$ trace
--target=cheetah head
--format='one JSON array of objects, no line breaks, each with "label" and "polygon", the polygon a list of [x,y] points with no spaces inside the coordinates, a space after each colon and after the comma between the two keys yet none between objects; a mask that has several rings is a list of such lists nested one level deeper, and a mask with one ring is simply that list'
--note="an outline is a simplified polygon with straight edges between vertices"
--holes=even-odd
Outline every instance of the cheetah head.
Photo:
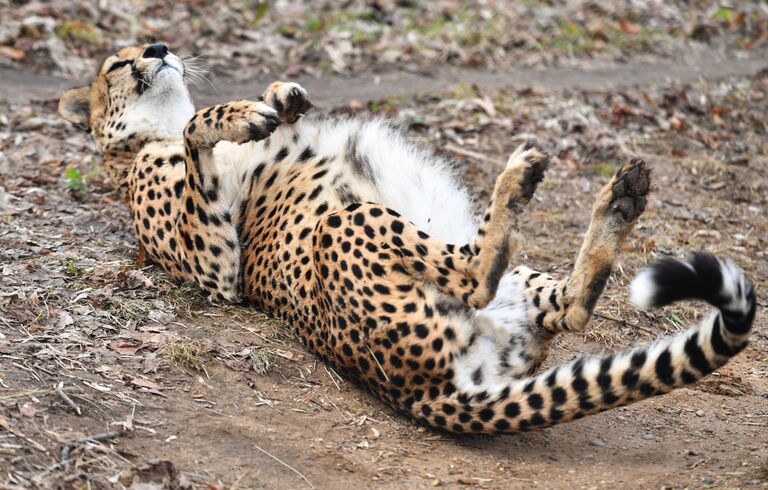
[{"label": "cheetah head", "polygon": [[138,47],[127,47],[105,60],[93,82],[87,86],[67,91],[59,101],[59,114],[65,119],[90,132],[103,151],[123,145],[135,138],[165,139],[181,136],[185,124],[194,115],[194,109],[185,80],[186,68],[181,58],[171,53],[165,44],[152,44]]}]

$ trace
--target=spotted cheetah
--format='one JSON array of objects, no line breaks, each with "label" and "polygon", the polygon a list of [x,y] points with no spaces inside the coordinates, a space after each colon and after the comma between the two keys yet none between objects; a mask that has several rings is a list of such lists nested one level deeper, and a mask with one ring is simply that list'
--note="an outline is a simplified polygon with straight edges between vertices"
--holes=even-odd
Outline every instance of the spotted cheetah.
[{"label": "spotted cheetah", "polygon": [[639,159],[622,166],[597,196],[588,230],[570,276],[561,280],[525,267],[511,268],[508,263],[515,246],[509,236],[547,168],[547,156],[527,144],[515,150],[497,179],[490,203],[480,218],[473,214],[468,193],[448,163],[408,142],[398,130],[383,119],[331,118],[306,113],[313,107],[305,90],[295,83],[274,82],[259,98],[217,105],[195,112],[185,81],[186,65],[163,44],[125,48],[106,60],[91,85],[66,92],[58,104],[61,116],[90,132],[102,152],[107,173],[130,204],[136,234],[148,257],[175,278],[194,281],[216,301],[248,303],[285,321],[298,335],[308,350],[397,409],[432,427],[458,433],[508,433],[549,426],[664,393],[697,380],[721,366],[746,346],[755,314],[755,294],[751,283],[734,264],[699,252],[686,262],[666,257],[640,273],[631,286],[631,299],[642,307],[658,307],[681,299],[701,298],[715,307],[702,322],[679,334],[605,357],[586,357],[540,372],[553,337],[565,331],[583,331],[603,290],[621,244],[645,209],[650,183],[650,168]]}]

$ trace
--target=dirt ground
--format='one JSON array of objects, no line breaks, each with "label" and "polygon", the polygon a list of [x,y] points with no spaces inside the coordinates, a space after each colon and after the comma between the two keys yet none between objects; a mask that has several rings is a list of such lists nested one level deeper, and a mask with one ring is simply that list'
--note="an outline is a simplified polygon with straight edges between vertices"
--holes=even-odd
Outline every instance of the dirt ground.
[{"label": "dirt ground", "polygon": [[[567,56],[573,84],[551,81],[559,64],[510,81],[484,78],[491,70],[502,77],[509,66],[491,54],[508,41],[487,37],[475,52],[463,37],[455,41],[468,57],[428,58],[429,67],[451,64],[471,83],[449,83],[435,70],[437,88],[404,84],[394,97],[359,82],[372,74],[398,87],[392,67],[422,73],[411,66],[432,50],[430,42],[411,52],[402,10],[387,10],[389,2],[351,2],[382,7],[396,27],[357,42],[358,54],[342,58],[344,70],[327,69],[310,93],[324,111],[395,118],[414,140],[456,160],[481,207],[507,154],[522,141],[531,139],[553,156],[552,166],[523,220],[515,262],[563,275],[572,264],[589,217],[592,197],[620,163],[639,155],[654,168],[654,190],[648,210],[626,244],[588,331],[557,339],[547,366],[587,353],[606,353],[683,329],[707,311],[701,304],[682,304],[643,314],[627,303],[627,284],[639,269],[654,258],[698,249],[733,258],[755,282],[759,306],[752,344],[730,364],[703,381],[669,395],[541,431],[500,437],[455,437],[421,427],[394,412],[316,360],[279,323],[250,308],[212,305],[191,286],[174,284],[152,264],[141,264],[127,212],[101,171],[99,158],[87,137],[58,118],[52,93],[82,76],[61,70],[51,35],[85,62],[96,50],[82,31],[60,31],[69,11],[50,12],[44,4],[21,2],[3,21],[0,39],[0,58],[24,52],[26,58],[0,63],[0,236],[0,488],[340,488],[425,488],[429,487],[528,488],[714,488],[768,487],[768,218],[768,69],[761,70],[761,21],[766,9],[752,2],[743,19],[705,2],[693,2],[686,27],[674,28],[675,1],[664,16],[646,8],[634,16],[585,10],[576,24],[593,27],[595,17],[631,32],[642,18],[660,19],[655,30],[671,37],[674,50],[655,37],[644,40],[653,56],[627,42],[618,64],[613,52],[595,45],[573,52],[579,33],[570,28],[569,46],[547,46],[545,60]],[[259,77],[284,76],[296,63],[322,56],[306,45],[339,34],[326,26],[350,18],[320,9],[321,29],[292,37],[277,28],[259,35],[284,37],[293,48],[286,59],[248,57],[241,65],[266,64]],[[651,61],[661,74],[669,60],[691,63],[683,54],[708,31],[717,54],[738,52],[743,64],[725,64],[696,76],[631,78]],[[198,48],[212,57],[231,48],[244,27],[229,19],[220,32],[195,31],[206,40]],[[229,88],[200,98],[225,97],[246,87],[224,69],[214,84]],[[377,64],[376,47],[392,39],[406,58]],[[49,25],[39,18],[52,18],[55,25],[9,41],[6,34],[21,25]],[[446,39],[446,32],[421,25],[416,34]],[[104,34],[126,35],[119,25],[95,25]],[[160,17],[174,18],[152,2],[137,2]],[[535,61],[529,51],[515,47],[510,59]],[[608,81],[594,75],[606,66],[622,75]],[[564,19],[580,2],[551,8]],[[86,25],[91,13],[84,7],[71,17]],[[442,17],[426,7],[422,24]],[[519,27],[523,15],[511,15],[502,21]],[[482,18],[456,16],[457,22],[483,22]],[[531,30],[539,44],[548,31]]]}]

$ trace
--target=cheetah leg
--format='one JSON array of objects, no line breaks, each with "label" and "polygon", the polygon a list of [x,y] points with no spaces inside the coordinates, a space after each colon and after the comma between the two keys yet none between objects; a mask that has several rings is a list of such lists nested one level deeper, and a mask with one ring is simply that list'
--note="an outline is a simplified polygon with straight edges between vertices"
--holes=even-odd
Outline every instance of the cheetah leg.
[{"label": "cheetah leg", "polygon": [[[355,204],[338,213],[338,217],[328,216],[331,222],[348,233],[370,237],[370,248],[383,248],[393,255],[396,266],[392,269],[433,285],[441,292],[454,298],[457,303],[476,308],[483,308],[493,299],[502,276],[507,267],[510,254],[510,233],[524,204],[529,201],[538,183],[542,180],[547,161],[543,155],[534,149],[521,147],[513,153],[506,168],[497,179],[491,203],[484,216],[484,220],[473,243],[465,245],[460,248],[435,239],[400,217],[398,213],[380,206],[367,204]],[[335,240],[342,244],[345,238],[337,233],[324,234],[322,230],[329,227],[323,225],[316,230],[322,245],[332,246]]]},{"label": "cheetah leg", "polygon": [[633,160],[620,169],[600,192],[593,208],[591,221],[572,273],[567,280],[555,282],[548,276],[544,276],[524,268],[519,268],[517,272],[528,277],[526,282],[528,299],[536,308],[536,324],[543,332],[553,335],[563,331],[582,331],[590,320],[597,300],[601,295],[609,277],[620,246],[632,229],[645,208],[650,185],[650,170],[642,160]]},{"label": "cheetah leg", "polygon": [[494,297],[502,276],[507,269],[511,250],[510,235],[517,224],[519,214],[531,198],[537,186],[542,180],[549,161],[543,154],[523,144],[510,156],[506,168],[497,178],[491,201],[486,211],[474,242],[461,248],[459,252],[462,256],[461,263],[464,275],[459,280],[459,285],[453,285],[445,272],[445,257],[419,253],[418,257],[413,259],[406,257],[406,264],[414,269],[415,273],[423,275],[428,281],[436,284],[443,292],[459,298],[465,303],[475,308],[482,308],[488,305]]},{"label": "cheetah leg", "polygon": [[[447,249],[439,242],[433,239],[431,244],[423,243],[426,235],[422,232],[418,232],[411,243],[416,246],[417,255],[404,254],[404,264],[414,275],[434,284],[444,293],[457,298],[473,308],[483,308],[493,299],[502,276],[507,269],[511,252],[510,234],[517,224],[518,216],[533,195],[549,163],[545,156],[524,144],[511,154],[506,167],[496,180],[492,197],[474,241],[460,248],[455,254],[449,245]],[[460,274],[452,274],[448,271],[456,267]]]},{"label": "cheetah leg", "polygon": [[296,122],[313,106],[309,97],[305,89],[296,83],[276,81],[269,85],[262,95],[261,98],[266,104],[275,109],[280,117],[285,123],[292,124]]},{"label": "cheetah leg", "polygon": [[[545,359],[554,336],[564,330],[584,328],[594,308],[594,303],[604,286],[618,247],[644,208],[648,185],[648,173],[644,166],[637,161],[621,170],[602,191],[594,208],[592,222],[573,274],[570,278],[560,281],[547,274],[543,274],[526,267],[519,267],[503,276],[497,296],[485,309],[477,311],[474,330],[493,339],[500,350],[498,363],[507,377],[518,377],[535,373]],[[528,304],[521,313],[520,303]],[[633,201],[622,201],[628,195]],[[571,297],[568,292],[576,292]],[[601,270],[609,271],[601,274]]]},{"label": "cheetah leg", "polygon": [[240,143],[262,140],[270,135],[281,122],[276,110],[261,102],[241,101],[214,106],[200,111],[190,120],[184,131],[184,142],[186,173],[186,181],[177,228],[179,239],[178,258],[186,272],[194,278],[201,288],[210,293],[212,297],[222,301],[236,301],[239,295],[240,265],[240,247],[236,226],[233,219],[239,202],[240,191],[226,173],[233,170],[216,164],[213,157],[213,147],[222,140]]},{"label": "cheetah leg", "polygon": [[[362,306],[362,316],[356,312],[348,316],[355,324],[363,324],[362,331],[349,338],[352,344],[333,349],[339,340],[328,332],[307,341],[309,347],[323,355],[334,356],[342,367],[355,348],[362,348],[361,342],[374,341],[371,353],[378,360],[382,353],[377,350],[377,340],[384,348],[413,327],[416,336],[430,343],[431,349],[447,353],[465,345],[475,334],[495,336],[493,332],[482,331],[492,320],[492,313],[485,312],[486,321],[472,317],[471,307],[484,308],[495,295],[507,266],[510,251],[509,234],[523,205],[530,199],[545,170],[546,160],[543,155],[533,149],[521,148],[513,154],[507,167],[498,178],[492,200],[475,241],[460,248],[433,238],[402,218],[398,213],[379,205],[357,203],[327,215],[319,222],[313,234],[312,244],[317,286],[310,295],[321,301],[332,301],[341,308]],[[408,326],[408,322],[397,321],[396,328],[386,328],[379,324],[395,321],[400,307],[404,313],[415,312],[418,307],[409,297],[432,297],[423,307],[425,317],[451,318],[452,328],[436,328],[434,339],[426,325]],[[359,301],[360,290],[376,296],[377,306],[365,298]],[[324,323],[346,325],[348,317],[339,316]],[[511,295],[525,311],[520,287],[517,293]],[[383,369],[390,369],[386,364],[378,372],[386,380]],[[410,346],[411,352],[424,347]],[[380,312],[376,320],[372,315]]]}]

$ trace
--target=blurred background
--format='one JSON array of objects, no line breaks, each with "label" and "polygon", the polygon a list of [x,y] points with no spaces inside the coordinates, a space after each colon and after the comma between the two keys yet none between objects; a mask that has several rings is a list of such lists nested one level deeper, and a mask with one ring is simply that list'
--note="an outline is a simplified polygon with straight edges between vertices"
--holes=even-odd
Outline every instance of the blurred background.
[{"label": "blurred background", "polygon": [[585,60],[623,61],[654,58],[677,59],[693,56],[738,56],[766,48],[768,7],[765,1],[629,0],[606,2],[571,0],[564,1],[452,0],[233,0],[213,2],[193,0],[167,1],[152,0],[38,1],[1,0],[0,5],[0,65],[29,68],[74,78],[89,77],[105,53],[121,47],[161,39],[183,54],[193,54],[207,59],[213,72],[224,77],[247,78],[258,72],[281,76],[340,74],[348,75],[391,69],[421,72],[447,65],[504,72],[517,67],[575,64]]}]

